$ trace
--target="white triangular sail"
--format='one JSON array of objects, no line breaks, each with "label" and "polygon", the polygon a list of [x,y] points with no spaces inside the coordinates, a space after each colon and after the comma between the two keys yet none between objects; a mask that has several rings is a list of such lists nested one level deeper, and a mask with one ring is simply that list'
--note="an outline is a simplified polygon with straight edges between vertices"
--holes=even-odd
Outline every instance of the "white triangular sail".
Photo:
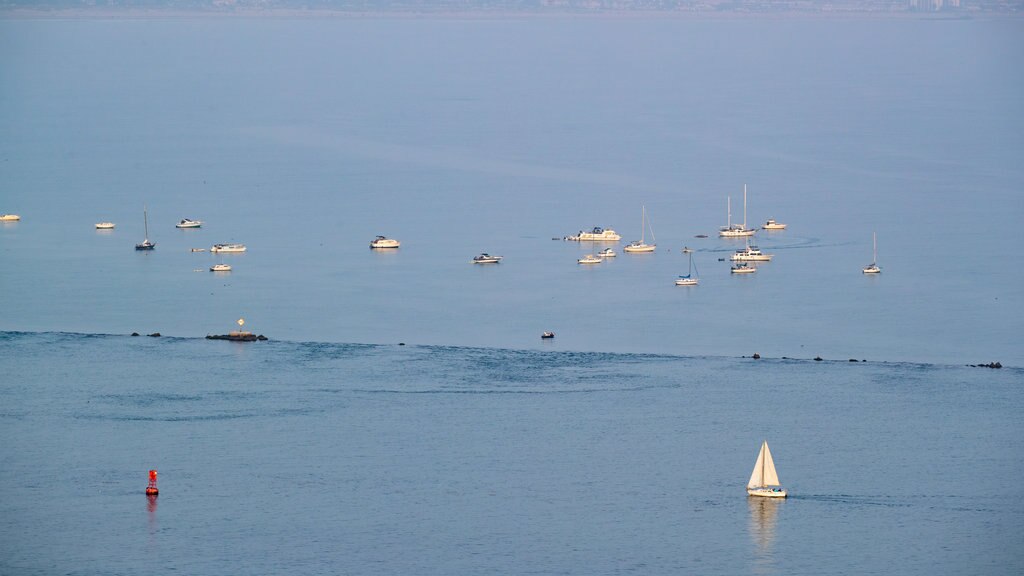
[{"label": "white triangular sail", "polygon": [[748,484],[748,488],[757,488],[767,486],[779,486],[780,484],[774,463],[766,440],[764,440]]}]

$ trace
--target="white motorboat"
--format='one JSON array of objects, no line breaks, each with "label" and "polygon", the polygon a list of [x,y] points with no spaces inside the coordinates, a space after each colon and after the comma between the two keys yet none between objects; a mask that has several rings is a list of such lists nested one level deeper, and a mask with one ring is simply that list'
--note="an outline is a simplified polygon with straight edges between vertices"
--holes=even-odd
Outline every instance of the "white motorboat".
[{"label": "white motorboat", "polygon": [[594,254],[589,254],[577,260],[578,264],[600,264],[604,259]]},{"label": "white motorboat", "polygon": [[740,262],[732,266],[730,270],[732,274],[749,274],[754,273],[757,271],[756,267],[750,265],[746,262]]},{"label": "white motorboat", "polygon": [[596,254],[602,258],[616,257],[617,253],[611,247],[607,247]]},{"label": "white motorboat", "polygon": [[679,275],[675,281],[675,285],[680,286],[696,286],[700,281],[693,265],[692,250],[686,252],[689,256],[689,270],[687,275]]},{"label": "white motorboat", "polygon": [[0,222],[9,222],[20,221],[21,217],[15,214],[2,214],[0,217]]},{"label": "white motorboat", "polygon": [[781,487],[771,453],[765,440],[763,443],[747,486],[747,493],[751,496],[774,498],[787,498],[787,491]]},{"label": "white motorboat", "polygon": [[877,242],[876,235],[877,234],[873,233],[873,262],[869,265],[864,267],[861,271],[865,274],[877,274],[881,273],[881,268],[877,264]]},{"label": "white motorboat", "polygon": [[733,261],[769,261],[773,258],[773,254],[764,254],[757,246],[753,246],[748,244],[745,248],[737,250],[729,257]]},{"label": "white motorboat", "polygon": [[202,224],[202,221],[187,219],[187,218],[181,220],[177,225],[176,223],[176,228],[186,229],[191,228],[200,228]]},{"label": "white motorboat", "polygon": [[[645,206],[642,206],[642,211],[641,240],[632,242],[623,248],[624,252],[635,253],[639,253],[654,252],[656,248],[656,244],[646,244],[645,239],[645,231],[650,224],[646,219],[646,213]],[[652,234],[652,242],[655,242],[653,228],[651,228]]]},{"label": "white motorboat", "polygon": [[748,229],[746,226],[746,200],[747,196],[746,185],[744,185],[744,218],[742,224],[733,224],[731,221],[731,198],[727,196],[727,225],[720,228],[719,237],[745,237],[755,235],[756,229]]},{"label": "white motorboat", "polygon": [[472,259],[472,263],[477,264],[482,264],[499,263],[503,257],[495,255],[490,255],[486,253],[482,253]]},{"label": "white motorboat", "polygon": [[143,242],[135,245],[135,249],[139,251],[151,250],[155,250],[155,243],[151,242],[148,238],[148,217],[147,210],[144,205],[144,220],[145,236]]},{"label": "white motorboat", "polygon": [[215,244],[210,248],[210,252],[235,253],[245,252],[247,249],[244,244],[236,244]]},{"label": "white motorboat", "polygon": [[230,265],[221,263],[222,264],[216,264],[210,267],[210,271],[215,272],[225,272],[233,270]]},{"label": "white motorboat", "polygon": [[783,230],[787,228],[787,224],[777,222],[773,219],[768,219],[764,225],[760,228],[767,230]]},{"label": "white motorboat", "polygon": [[397,248],[400,246],[400,242],[397,240],[378,235],[375,239],[370,242],[370,248],[380,249],[391,248]]},{"label": "white motorboat", "polygon": [[107,230],[115,228],[115,224],[111,222],[101,222],[95,224],[95,228],[101,230]]},{"label": "white motorboat", "polygon": [[600,242],[607,241],[617,241],[621,240],[621,236],[611,229],[604,229],[600,227],[595,227],[589,232],[580,231],[577,236],[569,238],[578,241],[596,241]]}]

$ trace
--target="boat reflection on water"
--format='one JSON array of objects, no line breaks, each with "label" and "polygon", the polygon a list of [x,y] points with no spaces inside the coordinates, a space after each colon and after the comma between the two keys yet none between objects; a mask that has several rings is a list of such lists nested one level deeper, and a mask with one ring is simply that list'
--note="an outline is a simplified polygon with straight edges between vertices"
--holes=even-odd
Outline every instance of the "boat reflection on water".
[{"label": "boat reflection on water", "polygon": [[753,574],[770,573],[775,573],[774,564],[774,543],[776,531],[776,518],[781,506],[785,506],[785,499],[779,498],[747,498],[750,513],[749,530],[751,538],[755,547],[753,561]]}]

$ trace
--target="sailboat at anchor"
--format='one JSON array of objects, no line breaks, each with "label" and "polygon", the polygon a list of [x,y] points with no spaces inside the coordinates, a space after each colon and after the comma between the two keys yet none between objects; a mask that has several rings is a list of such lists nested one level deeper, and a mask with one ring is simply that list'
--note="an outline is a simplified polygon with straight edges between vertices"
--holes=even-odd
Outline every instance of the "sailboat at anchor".
[{"label": "sailboat at anchor", "polygon": [[699,277],[694,276],[694,271],[692,255],[692,250],[687,249],[686,252],[689,257],[689,270],[687,275],[679,275],[675,281],[675,285],[680,286],[694,286],[699,284]]},{"label": "sailboat at anchor", "polygon": [[[645,230],[650,226],[649,221],[646,220],[646,211],[645,206],[642,206],[642,213],[641,240],[632,242],[622,249],[626,252],[632,252],[636,253],[641,252],[654,252],[656,248],[656,244],[651,244],[649,245],[645,243]],[[652,242],[655,242],[653,228],[651,228],[652,234]]]},{"label": "sailboat at anchor", "polygon": [[135,245],[135,250],[151,250],[155,249],[156,244],[152,242],[148,239],[148,219],[147,210],[144,206],[144,215],[145,237],[143,242]]},{"label": "sailboat at anchor", "polygon": [[747,486],[748,495],[753,496],[775,498],[785,498],[787,494],[786,490],[781,488],[775,466],[766,439],[762,445],[751,476]]}]

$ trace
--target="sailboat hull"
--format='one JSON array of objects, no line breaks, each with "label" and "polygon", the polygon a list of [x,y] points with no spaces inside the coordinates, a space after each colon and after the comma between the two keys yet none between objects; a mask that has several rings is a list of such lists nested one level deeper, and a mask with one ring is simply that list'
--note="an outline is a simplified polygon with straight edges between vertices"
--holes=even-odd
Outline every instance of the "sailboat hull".
[{"label": "sailboat hull", "polygon": [[763,487],[761,488],[748,488],[747,491],[749,496],[772,498],[787,498],[787,493],[785,490],[780,488]]}]

